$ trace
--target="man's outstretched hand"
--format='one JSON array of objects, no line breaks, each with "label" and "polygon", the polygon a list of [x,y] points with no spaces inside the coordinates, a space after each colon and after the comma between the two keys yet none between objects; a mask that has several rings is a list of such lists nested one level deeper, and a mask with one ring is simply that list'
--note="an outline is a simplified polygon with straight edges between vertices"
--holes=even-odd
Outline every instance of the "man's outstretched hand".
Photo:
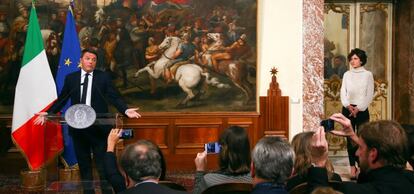
[{"label": "man's outstretched hand", "polygon": [[35,120],[34,123],[36,125],[44,125],[46,120],[46,116],[49,114],[46,112],[40,112],[38,113],[34,114],[38,116]]},{"label": "man's outstretched hand", "polygon": [[136,111],[140,108],[130,108],[126,110],[125,113],[129,118],[139,118],[142,116]]}]

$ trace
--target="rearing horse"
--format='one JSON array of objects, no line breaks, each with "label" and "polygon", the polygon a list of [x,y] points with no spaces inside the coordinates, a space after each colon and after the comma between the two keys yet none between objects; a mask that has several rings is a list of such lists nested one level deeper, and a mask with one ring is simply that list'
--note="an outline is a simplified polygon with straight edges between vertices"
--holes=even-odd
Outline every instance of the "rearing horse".
[{"label": "rearing horse", "polygon": [[168,61],[172,60],[172,56],[177,49],[181,42],[181,39],[177,37],[171,37],[173,36],[169,37],[166,37],[163,41],[159,46],[160,51],[165,49],[165,50],[160,58],[156,61],[154,65],[153,70],[149,67],[153,64],[151,63],[147,65],[147,66],[140,70],[136,73],[136,76],[141,73],[141,72],[146,71],[155,79],[157,79],[161,76],[165,69]]},{"label": "rearing horse", "polygon": [[[177,70],[174,76],[174,79],[185,93],[187,94],[186,98],[181,101],[179,105],[186,105],[187,102],[195,97],[193,90],[199,83],[204,75],[206,83],[219,87],[223,85],[215,83],[209,79],[209,72],[203,72],[201,67],[195,64],[184,64],[177,68]],[[165,69],[168,62],[173,59],[171,57],[181,43],[181,39],[177,37],[166,37],[163,41],[159,46],[160,49],[164,51],[161,57],[155,62],[150,63],[145,67],[141,69],[136,72],[135,77],[138,77],[139,74],[145,71],[149,73],[152,78],[157,79],[161,76]],[[153,70],[150,66],[154,63]]]},{"label": "rearing horse", "polygon": [[[225,52],[224,51],[223,41],[220,33],[208,33],[207,37],[214,41],[210,45],[206,53],[201,56],[195,56],[195,62],[200,64],[203,66],[210,67],[211,70],[223,75],[231,80],[234,85],[242,91],[245,96],[245,103],[249,102],[250,100],[254,100],[255,94],[254,88],[252,84],[248,80],[248,73],[247,69],[248,69],[246,62],[240,60],[236,58],[237,59],[222,60],[218,62],[218,69],[211,68],[212,64],[211,57],[213,53]],[[208,63],[202,63],[206,61]]]}]

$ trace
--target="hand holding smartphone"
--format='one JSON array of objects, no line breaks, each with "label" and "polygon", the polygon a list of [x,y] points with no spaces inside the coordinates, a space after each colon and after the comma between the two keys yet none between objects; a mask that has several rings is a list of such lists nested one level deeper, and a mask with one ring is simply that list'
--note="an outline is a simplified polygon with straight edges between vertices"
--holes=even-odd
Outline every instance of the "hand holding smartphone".
[{"label": "hand holding smartphone", "polygon": [[210,143],[206,143],[205,146],[205,150],[207,153],[208,154],[216,154],[220,152],[221,147],[219,143],[217,142],[208,142]]}]

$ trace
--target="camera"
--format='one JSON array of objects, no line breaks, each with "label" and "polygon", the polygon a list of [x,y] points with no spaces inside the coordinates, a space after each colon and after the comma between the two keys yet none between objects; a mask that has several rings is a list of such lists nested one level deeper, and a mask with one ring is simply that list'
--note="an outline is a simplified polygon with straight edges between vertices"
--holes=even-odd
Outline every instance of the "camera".
[{"label": "camera", "polygon": [[324,127],[324,131],[326,132],[330,132],[330,131],[334,130],[335,126],[334,128],[334,122],[335,124],[334,120],[330,119],[325,119],[327,120],[322,120],[320,123],[320,125]]},{"label": "camera", "polygon": [[215,154],[220,152],[221,147],[219,143],[217,142],[209,142],[211,143],[206,143],[205,145],[205,149],[207,152],[207,154]]},{"label": "camera", "polygon": [[122,130],[121,134],[120,139],[129,139],[133,138],[133,129],[122,129]]}]

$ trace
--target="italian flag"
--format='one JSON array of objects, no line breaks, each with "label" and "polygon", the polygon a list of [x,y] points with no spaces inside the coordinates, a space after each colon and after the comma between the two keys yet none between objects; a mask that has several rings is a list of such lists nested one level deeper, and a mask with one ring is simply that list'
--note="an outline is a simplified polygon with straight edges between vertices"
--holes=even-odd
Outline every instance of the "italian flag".
[{"label": "italian flag", "polygon": [[46,125],[34,125],[34,121],[37,117],[36,113],[47,111],[48,109],[57,98],[56,87],[50,69],[45,51],[35,8],[32,5],[24,50],[24,54],[18,81],[16,86],[15,93],[12,128],[12,137],[14,142],[23,154],[26,159],[31,170],[37,170],[53,158],[62,151],[63,147],[61,129],[59,123],[53,122],[46,122]]}]

